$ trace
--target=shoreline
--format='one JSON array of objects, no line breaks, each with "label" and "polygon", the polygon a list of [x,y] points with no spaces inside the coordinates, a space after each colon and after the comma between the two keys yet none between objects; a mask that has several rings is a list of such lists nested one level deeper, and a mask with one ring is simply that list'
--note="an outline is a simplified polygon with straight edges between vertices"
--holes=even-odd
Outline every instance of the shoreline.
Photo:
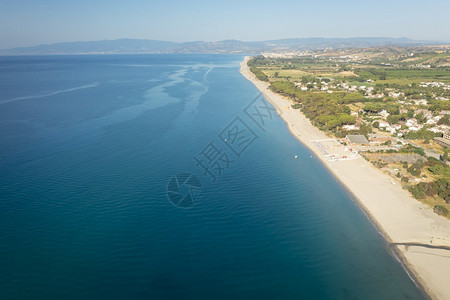
[{"label": "shoreline", "polygon": [[436,214],[429,207],[413,198],[408,191],[404,190],[400,185],[394,183],[389,176],[383,173],[359,155],[354,159],[350,160],[332,161],[326,159],[321,151],[313,141],[329,139],[327,135],[311,124],[300,110],[291,108],[292,101],[268,89],[269,83],[260,81],[251,73],[247,64],[249,57],[245,57],[240,66],[240,73],[248,80],[253,83],[261,93],[274,107],[279,115],[286,123],[292,135],[300,142],[312,151],[334,176],[350,193],[363,211],[385,239],[389,248],[401,263],[408,274],[423,292],[432,299],[450,299],[450,286],[448,282],[450,278],[450,250],[435,248],[426,245],[450,247],[450,220]]}]

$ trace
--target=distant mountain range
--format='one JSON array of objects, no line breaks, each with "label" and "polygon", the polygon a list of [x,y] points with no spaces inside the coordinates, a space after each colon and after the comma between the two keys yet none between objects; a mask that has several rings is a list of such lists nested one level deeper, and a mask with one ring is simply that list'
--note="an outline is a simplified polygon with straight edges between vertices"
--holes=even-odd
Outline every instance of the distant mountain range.
[{"label": "distant mountain range", "polygon": [[124,39],[80,42],[70,42],[0,50],[0,55],[48,55],[71,54],[130,54],[163,53],[258,53],[270,51],[276,52],[281,51],[290,51],[317,50],[331,48],[335,49],[344,48],[357,48],[391,46],[402,46],[400,47],[445,44],[445,43],[426,41],[421,41],[404,38],[366,37],[359,38],[297,38],[274,40],[249,42],[234,40],[227,40],[216,42],[209,42],[199,41],[180,43],[165,41],[137,39]]}]

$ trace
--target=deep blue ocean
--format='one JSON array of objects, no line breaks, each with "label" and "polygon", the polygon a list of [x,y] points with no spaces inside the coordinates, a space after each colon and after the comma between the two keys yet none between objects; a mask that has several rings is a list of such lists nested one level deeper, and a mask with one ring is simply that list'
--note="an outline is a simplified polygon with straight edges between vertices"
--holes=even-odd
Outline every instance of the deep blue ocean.
[{"label": "deep blue ocean", "polygon": [[423,295],[390,251],[386,243],[349,194],[309,150],[292,137],[286,125],[259,94],[256,88],[239,73],[239,63],[244,57],[231,55],[100,55],[87,56],[0,57],[0,299],[423,299]]}]

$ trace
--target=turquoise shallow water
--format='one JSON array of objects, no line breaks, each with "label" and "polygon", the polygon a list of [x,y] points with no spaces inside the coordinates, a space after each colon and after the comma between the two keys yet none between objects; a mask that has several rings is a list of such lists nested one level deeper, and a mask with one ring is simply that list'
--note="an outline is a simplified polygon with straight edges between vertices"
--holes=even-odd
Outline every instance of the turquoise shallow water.
[{"label": "turquoise shallow water", "polygon": [[[397,260],[389,253],[386,244],[355,203],[350,195],[310,152],[290,135],[287,127],[249,82],[240,75],[238,66],[243,57],[226,55],[137,55],[119,56],[0,57],[0,299],[7,299],[285,299],[423,299],[422,295]],[[183,184],[188,176],[176,174],[192,174],[192,179]]]}]

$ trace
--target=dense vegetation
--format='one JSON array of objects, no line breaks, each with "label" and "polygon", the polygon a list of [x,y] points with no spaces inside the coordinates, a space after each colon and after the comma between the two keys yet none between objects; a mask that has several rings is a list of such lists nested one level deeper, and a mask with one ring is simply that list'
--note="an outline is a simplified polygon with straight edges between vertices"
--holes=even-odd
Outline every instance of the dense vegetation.
[{"label": "dense vegetation", "polygon": [[421,182],[418,184],[410,187],[409,189],[415,198],[419,199],[423,199],[427,196],[438,196],[446,201],[447,204],[450,204],[450,182],[443,178],[430,182]]},{"label": "dense vegetation", "polygon": [[[403,184],[416,198],[424,201],[431,205],[436,213],[450,217],[450,194],[450,167],[445,162],[449,154],[441,155],[441,161],[424,158],[437,149],[442,151],[436,143],[431,143],[435,137],[443,136],[439,130],[429,131],[441,125],[450,125],[450,116],[443,111],[450,111],[450,51],[443,52],[439,49],[435,50],[374,48],[366,50],[349,50],[350,54],[343,55],[342,51],[307,53],[291,58],[281,58],[256,56],[247,63],[258,79],[269,82],[272,90],[293,100],[292,108],[301,110],[319,129],[332,132],[338,138],[345,137],[347,133],[368,135],[375,127],[377,134],[399,138],[407,141],[397,141],[389,140],[381,144],[382,148],[366,151],[378,155],[391,153],[420,154],[425,162],[419,161],[409,165],[405,163],[404,169],[396,174]],[[375,159],[372,163],[381,168],[396,168],[397,166]],[[344,127],[355,123],[357,127]],[[419,140],[412,144],[406,140]],[[417,179],[420,183],[411,185]],[[345,128],[353,129],[348,132]]]},{"label": "dense vegetation", "polygon": [[[424,181],[419,183],[408,188],[414,197],[420,200],[424,199],[427,197],[438,197],[444,200],[446,204],[450,204],[450,168],[445,163],[433,158],[428,158],[426,162],[419,160],[407,168],[407,171],[412,175],[417,177],[421,175],[424,170],[428,170],[436,179],[428,182]],[[449,213],[443,205],[436,205],[434,208],[435,212],[445,216]]]},{"label": "dense vegetation", "polygon": [[324,130],[334,130],[343,125],[355,124],[356,118],[350,115],[350,109],[345,105],[340,104],[350,102],[354,99],[359,99],[361,96],[344,93],[334,93],[332,94],[320,92],[314,93],[302,91],[296,87],[293,83],[286,81],[275,81],[269,86],[273,91],[290,97],[300,105],[293,105],[294,108],[301,108],[303,112],[311,121],[314,125]]},{"label": "dense vegetation", "polygon": [[251,67],[250,70],[253,74],[254,73],[257,78],[262,81],[268,81],[268,77],[265,73],[258,69],[254,67]]}]

